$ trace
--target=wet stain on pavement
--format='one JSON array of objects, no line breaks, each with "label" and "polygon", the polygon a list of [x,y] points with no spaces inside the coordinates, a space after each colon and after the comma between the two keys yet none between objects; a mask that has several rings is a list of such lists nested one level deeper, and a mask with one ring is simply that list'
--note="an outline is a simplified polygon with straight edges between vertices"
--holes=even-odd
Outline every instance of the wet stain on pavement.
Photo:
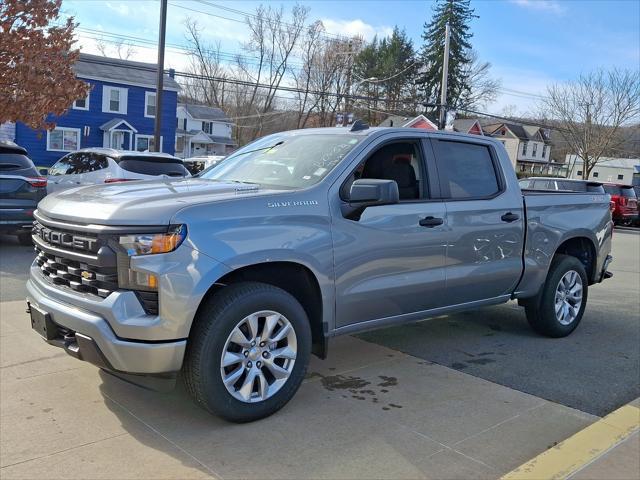
[{"label": "wet stain on pavement", "polygon": [[322,377],[321,384],[327,389],[331,391],[345,389],[351,389],[356,390],[361,389],[371,383],[358,377],[347,376],[339,375],[334,376],[330,376]]},{"label": "wet stain on pavement", "polygon": [[495,363],[495,360],[488,358],[478,358],[480,359],[475,359],[469,360],[466,362],[480,365],[487,365],[485,364]]},{"label": "wet stain on pavement", "polygon": [[383,382],[377,384],[377,386],[384,387],[396,386],[398,383],[397,378],[395,377],[384,376],[380,375],[379,378],[384,381],[381,381]]}]

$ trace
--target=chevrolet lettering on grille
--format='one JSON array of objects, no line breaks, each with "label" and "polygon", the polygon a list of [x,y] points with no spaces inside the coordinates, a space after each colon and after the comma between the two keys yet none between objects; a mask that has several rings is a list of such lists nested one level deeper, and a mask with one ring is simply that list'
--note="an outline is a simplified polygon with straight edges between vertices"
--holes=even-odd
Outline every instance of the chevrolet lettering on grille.
[{"label": "chevrolet lettering on grille", "polygon": [[34,228],[37,235],[46,242],[52,245],[56,245],[73,249],[78,249],[88,251],[95,251],[97,244],[97,240],[94,238],[76,235],[69,233],[52,230],[40,224],[36,224]]}]

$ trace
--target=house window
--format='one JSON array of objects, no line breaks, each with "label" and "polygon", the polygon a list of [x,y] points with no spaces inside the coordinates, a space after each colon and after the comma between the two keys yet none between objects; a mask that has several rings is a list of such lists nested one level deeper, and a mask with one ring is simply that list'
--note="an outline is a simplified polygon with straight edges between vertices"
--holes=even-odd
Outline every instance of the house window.
[{"label": "house window", "polygon": [[185,144],[185,140],[184,136],[177,136],[176,139],[175,150],[178,152],[182,152],[184,149]]},{"label": "house window", "polygon": [[66,152],[78,150],[80,147],[80,129],[76,128],[56,127],[56,128],[47,132],[47,151],[62,151]]},{"label": "house window", "polygon": [[622,174],[618,174],[617,177],[618,180],[622,180],[624,179],[624,175]]},{"label": "house window", "polygon": [[145,92],[145,117],[154,118],[156,114],[156,94],[153,92]]},{"label": "house window", "polygon": [[594,177],[592,178],[597,178],[599,177],[599,173],[598,172],[594,172],[592,176]]},{"label": "house window", "polygon": [[84,98],[75,100],[72,106],[73,109],[80,110],[89,110],[89,94]]},{"label": "house window", "polygon": [[532,152],[532,157],[536,157],[537,153],[537,149],[538,145],[537,143],[533,143]]},{"label": "house window", "polygon": [[[136,151],[151,151],[151,152],[155,151],[155,139],[153,135],[143,135],[139,134],[136,135],[135,146]],[[160,151],[162,151],[163,138],[161,135],[160,140]]]},{"label": "house window", "polygon": [[582,176],[583,172],[581,171],[577,171],[577,175],[580,176]]},{"label": "house window", "polygon": [[204,122],[203,120],[202,125],[202,131],[207,134],[211,134],[213,129],[212,126],[213,126],[213,122]]},{"label": "house window", "polygon": [[542,158],[545,158],[546,156],[547,149],[547,145],[545,145],[547,144],[543,145],[542,154]]},{"label": "house window", "polygon": [[183,121],[183,130],[187,131],[187,118],[184,118]]},{"label": "house window", "polygon": [[127,114],[127,102],[128,90],[124,88],[108,86],[103,86],[103,100],[102,111],[108,113],[114,113]]},{"label": "house window", "polygon": [[523,142],[522,145],[522,155],[525,156],[527,155],[527,142]]}]

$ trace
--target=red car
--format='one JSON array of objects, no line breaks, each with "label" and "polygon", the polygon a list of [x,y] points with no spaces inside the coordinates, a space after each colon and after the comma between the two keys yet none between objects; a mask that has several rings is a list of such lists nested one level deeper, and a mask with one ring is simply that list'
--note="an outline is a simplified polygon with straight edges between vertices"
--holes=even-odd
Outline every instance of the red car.
[{"label": "red car", "polygon": [[615,204],[612,213],[613,220],[616,225],[630,225],[637,219],[639,214],[637,197],[633,186],[606,183],[603,184],[605,191],[611,195],[611,201]]}]

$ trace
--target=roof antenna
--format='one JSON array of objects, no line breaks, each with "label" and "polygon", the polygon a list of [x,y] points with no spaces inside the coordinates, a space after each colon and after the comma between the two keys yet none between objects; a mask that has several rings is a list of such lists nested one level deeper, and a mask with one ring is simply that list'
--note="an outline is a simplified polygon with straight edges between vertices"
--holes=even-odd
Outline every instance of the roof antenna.
[{"label": "roof antenna", "polygon": [[368,129],[369,125],[360,119],[355,119],[357,120],[354,120],[352,125],[350,129],[350,132],[354,132]]}]

